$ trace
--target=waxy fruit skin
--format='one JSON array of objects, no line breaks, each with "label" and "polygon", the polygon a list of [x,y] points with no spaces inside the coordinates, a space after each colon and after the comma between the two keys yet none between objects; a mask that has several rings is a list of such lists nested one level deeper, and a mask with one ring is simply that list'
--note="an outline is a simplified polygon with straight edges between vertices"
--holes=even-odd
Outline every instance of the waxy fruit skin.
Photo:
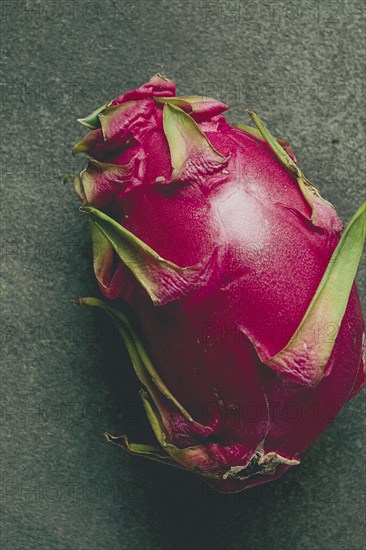
[{"label": "waxy fruit skin", "polygon": [[[365,356],[364,322],[354,279],[365,236],[365,203],[361,206],[345,231],[337,213],[302,173],[288,142],[273,138],[256,113],[248,112],[256,126],[230,125],[222,114],[228,107],[217,100],[196,96],[176,96],[175,82],[156,74],[148,83],[111,101],[80,122],[90,130],[72,151],[90,156],[88,166],[74,181],[90,223],[94,254],[94,270],[104,299],[80,298],[79,304],[101,307],[114,318],[126,344],[134,368],[142,385],[141,398],[156,438],[156,446],[129,442],[125,436],[108,438],[129,452],[192,471],[220,491],[236,491],[279,478],[290,466],[299,464],[302,452],[319,436],[342,406],[364,386]],[[133,310],[133,323],[126,312]]]}]

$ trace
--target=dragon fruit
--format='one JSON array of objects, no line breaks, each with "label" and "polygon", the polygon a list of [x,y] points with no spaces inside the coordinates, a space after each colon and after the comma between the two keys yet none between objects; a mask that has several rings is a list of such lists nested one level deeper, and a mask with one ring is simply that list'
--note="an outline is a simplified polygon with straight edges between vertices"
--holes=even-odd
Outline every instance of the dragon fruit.
[{"label": "dragon fruit", "polygon": [[365,333],[360,303],[354,280],[365,238],[365,204],[360,207],[345,230],[332,205],[321,197],[315,186],[304,175],[288,142],[274,138],[255,112],[248,111],[254,125],[229,125],[222,113],[229,107],[217,100],[198,96],[177,96],[174,82],[158,74],[140,88],[125,93],[79,121],[90,130],[72,151],[89,155],[89,163],[74,183],[82,201],[81,211],[88,215],[93,245],[95,275],[104,298],[81,298],[78,304],[101,307],[114,319],[126,345],[134,369],[142,385],[141,398],[156,439],[156,445],[129,442],[127,437],[106,435],[109,440],[130,453],[189,470],[221,492],[237,491],[276,479],[300,461],[301,454],[315,440],[343,406],[364,384],[365,354]]}]

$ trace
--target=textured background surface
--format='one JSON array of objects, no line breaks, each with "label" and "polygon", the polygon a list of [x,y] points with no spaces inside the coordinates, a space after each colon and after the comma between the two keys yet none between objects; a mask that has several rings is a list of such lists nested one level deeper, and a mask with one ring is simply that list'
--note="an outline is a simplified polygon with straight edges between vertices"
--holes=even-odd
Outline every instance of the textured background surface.
[{"label": "textured background surface", "polygon": [[135,433],[143,423],[143,415],[130,390],[138,387],[108,323],[93,311],[81,311],[70,304],[70,298],[97,293],[90,262],[86,219],[78,213],[78,200],[71,186],[62,186],[62,175],[84,164],[71,158],[70,148],[84,133],[75,120],[125,90],[140,85],[158,70],[177,80],[179,93],[211,94],[231,104],[230,121],[247,118],[244,109],[254,107],[276,135],[290,138],[305,173],[319,185],[321,191],[335,206],[345,222],[351,217],[364,196],[365,139],[361,115],[364,111],[364,14],[362,1],[290,2],[250,2],[113,1],[51,0],[24,2],[3,0],[1,16],[2,90],[1,179],[3,199],[2,299],[3,311],[2,430],[3,442],[2,487],[2,550],[102,550],[111,548],[172,550],[179,549],[353,549],[363,549],[364,517],[364,395],[347,404],[333,424],[303,457],[303,464],[277,483],[225,498],[202,489],[201,482],[181,472],[126,456],[103,440],[102,431]]}]

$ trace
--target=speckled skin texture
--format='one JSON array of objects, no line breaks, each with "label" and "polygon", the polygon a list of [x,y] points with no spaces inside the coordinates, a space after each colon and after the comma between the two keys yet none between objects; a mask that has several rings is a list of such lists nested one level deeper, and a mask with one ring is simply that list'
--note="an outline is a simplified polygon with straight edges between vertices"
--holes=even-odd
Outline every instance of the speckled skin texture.
[{"label": "speckled skin texture", "polygon": [[[2,74],[1,145],[2,222],[4,230],[2,312],[3,319],[2,420],[3,451],[2,476],[3,549],[102,550],[106,548],[153,549],[250,549],[275,548],[361,550],[364,540],[364,391],[345,407],[334,422],[304,455],[302,463],[276,483],[225,499],[183,472],[126,456],[105,442],[102,432],[149,435],[137,395],[138,386],[110,322],[94,311],[74,309],[69,300],[75,297],[98,294],[91,263],[86,220],[78,213],[78,200],[71,188],[61,186],[64,173],[78,170],[84,162],[70,158],[70,148],[80,137],[80,127],[74,120],[123,91],[137,87],[158,70],[179,81],[178,93],[204,93],[230,104],[229,121],[245,120],[244,108],[254,108],[275,134],[289,139],[305,174],[317,184],[323,196],[334,204],[343,222],[347,222],[364,196],[365,151],[361,115],[364,111],[363,2],[349,4],[304,2],[299,9],[292,3],[272,3],[260,7],[254,2],[203,3],[157,2],[78,2],[71,5],[45,1],[29,5],[26,12],[21,2],[2,3],[1,52],[8,71]],[[358,277],[364,307],[365,303],[363,262]],[[328,410],[314,411],[320,421],[332,413],[330,404]]]}]

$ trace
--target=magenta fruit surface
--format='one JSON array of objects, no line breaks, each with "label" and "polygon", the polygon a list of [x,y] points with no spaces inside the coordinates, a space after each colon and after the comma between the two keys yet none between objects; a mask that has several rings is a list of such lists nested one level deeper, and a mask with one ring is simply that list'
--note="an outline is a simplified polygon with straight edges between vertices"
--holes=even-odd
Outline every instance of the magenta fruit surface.
[{"label": "magenta fruit surface", "polygon": [[[217,100],[196,96],[176,96],[175,82],[156,74],[146,85],[120,96],[80,121],[90,130],[73,151],[87,153],[90,162],[75,183],[90,223],[94,252],[94,270],[104,299],[82,298],[80,304],[102,307],[114,318],[127,346],[134,369],[143,386],[142,401],[156,437],[156,446],[129,442],[125,436],[108,438],[130,452],[192,471],[221,491],[236,491],[280,477],[290,466],[299,464],[301,454],[317,438],[341,408],[364,385],[365,353],[364,321],[354,280],[365,236],[365,202],[345,230],[336,212],[302,173],[288,142],[273,138],[256,113],[248,112],[256,126],[230,125],[222,114],[228,107]],[[140,329],[138,337],[122,305],[122,300],[132,307]]]}]

